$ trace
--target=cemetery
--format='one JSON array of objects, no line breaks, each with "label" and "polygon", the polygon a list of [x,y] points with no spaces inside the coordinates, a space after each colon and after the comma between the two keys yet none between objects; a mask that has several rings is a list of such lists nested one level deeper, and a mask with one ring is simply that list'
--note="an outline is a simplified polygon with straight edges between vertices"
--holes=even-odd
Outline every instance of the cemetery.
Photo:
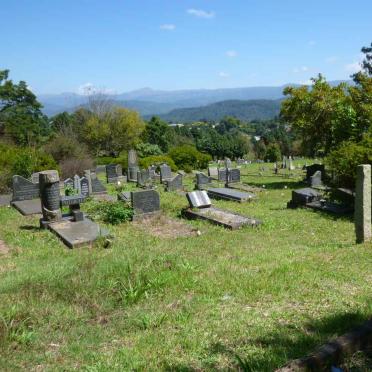
[{"label": "cemetery", "polygon": [[[88,288],[89,296],[77,305],[84,308],[102,297],[99,289],[92,286],[93,281],[100,280],[109,267],[136,289],[136,295],[123,283],[119,305],[110,305],[110,309],[131,308],[128,321],[117,315],[103,323],[113,333],[119,323],[124,328],[140,316],[137,307],[144,309],[150,323],[162,321],[155,329],[150,325],[137,330],[138,344],[145,349],[150,347],[143,330],[150,330],[166,340],[168,326],[176,324],[188,330],[187,323],[178,318],[187,310],[178,309],[176,304],[186,304],[193,313],[206,311],[206,306],[222,307],[242,323],[248,320],[258,338],[269,341],[273,337],[284,340],[290,335],[296,343],[306,342],[284,319],[295,316],[298,327],[302,327],[309,322],[309,314],[319,310],[323,301],[327,301],[327,312],[310,321],[325,327],[327,321],[335,322],[337,329],[346,331],[368,312],[364,300],[369,292],[368,268],[371,244],[355,246],[356,239],[366,241],[371,234],[364,222],[370,212],[370,194],[363,194],[362,209],[355,215],[359,222],[354,229],[354,217],[350,211],[336,214],[337,220],[320,208],[312,208],[312,204],[324,205],[327,201],[324,187],[312,187],[310,172],[301,161],[293,161],[297,169],[280,168],[273,176],[273,164],[268,164],[263,171],[261,163],[240,165],[238,182],[226,181],[225,163],[210,165],[218,171],[207,170],[194,174],[172,174],[164,163],[159,166],[159,177],[150,177],[158,170],[138,169],[135,183],[127,180],[130,170],[124,172],[113,164],[104,171],[88,170],[81,175],[59,181],[56,171],[40,172],[38,183],[14,176],[13,196],[0,208],[0,217],[4,223],[0,227],[0,236],[8,236],[5,241],[10,253],[6,254],[4,263],[12,258],[12,252],[22,251],[17,261],[20,268],[26,267],[31,256],[40,257],[49,249],[53,272],[45,272],[41,283],[46,300],[54,298],[56,290],[68,297],[74,294],[69,280],[56,283],[57,273],[67,269],[66,246],[71,249],[72,280],[79,271],[81,285]],[[96,219],[90,208],[93,204],[120,203],[133,211],[128,222],[112,225]],[[205,312],[200,331],[209,333],[212,329],[221,337],[227,324],[218,316],[215,324]],[[352,297],[359,310],[358,315],[353,313],[329,319],[329,309],[337,313],[348,306],[350,289],[357,291],[359,297]],[[333,335],[325,330],[305,337],[310,352]],[[15,202],[39,202],[34,214],[19,214],[20,208]],[[82,317],[88,321],[93,317],[103,320],[103,302]],[[92,323],[88,328],[99,342],[107,342],[105,335],[97,333],[101,325]],[[23,278],[30,280],[43,271],[40,260]],[[281,356],[282,346],[271,350],[284,365],[290,358]],[[259,194],[252,203],[236,203],[254,198],[255,194],[235,188],[245,186]],[[262,320],[269,325],[269,333],[261,331],[261,310],[268,314]],[[62,302],[57,307],[58,318],[64,319],[62,313],[70,304]],[[159,349],[166,351],[170,343],[179,341],[173,336]],[[197,299],[203,299],[202,291],[207,291],[211,297],[205,304]],[[292,365],[313,362],[312,358],[292,361]],[[231,332],[243,338],[241,327],[232,327]],[[369,175],[367,169],[362,171],[361,189]],[[105,295],[106,301],[119,301],[114,293]],[[192,292],[184,292],[184,285],[191,285],[196,274]],[[329,271],[330,262],[338,268],[336,274]],[[42,324],[34,328],[37,333],[46,330]],[[204,336],[194,329],[193,335],[201,340]],[[157,260],[150,267],[142,260]],[[166,290],[167,294],[162,299],[154,297]],[[177,282],[179,275],[184,276],[185,284]],[[214,267],[218,267],[218,274],[211,277]],[[98,261],[104,258],[106,262],[102,268]],[[67,336],[74,345],[73,332]],[[243,294],[248,288],[251,293],[248,298]],[[93,272],[88,268],[96,261]],[[323,287],[324,279],[330,285]],[[312,289],[315,282],[319,289]],[[48,306],[42,301],[39,306]]]}]

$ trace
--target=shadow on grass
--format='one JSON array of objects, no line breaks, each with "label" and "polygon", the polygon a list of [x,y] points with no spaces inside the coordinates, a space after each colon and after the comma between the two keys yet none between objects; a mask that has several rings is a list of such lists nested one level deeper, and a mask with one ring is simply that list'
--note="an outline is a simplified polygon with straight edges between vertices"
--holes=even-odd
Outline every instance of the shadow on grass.
[{"label": "shadow on grass", "polygon": [[318,210],[310,208],[305,208],[308,210],[323,217],[333,221],[343,221],[354,222],[354,212],[349,212],[342,214],[336,214],[332,212],[324,210]]},{"label": "shadow on grass", "polygon": [[[284,365],[291,360],[304,357],[312,352],[325,343],[350,331],[350,330],[366,321],[368,317],[356,312],[357,313],[346,313],[329,316],[321,319],[315,319],[307,321],[300,329],[296,326],[290,324],[278,327],[275,331],[264,334],[258,337],[236,339],[238,340],[227,345],[221,342],[211,344],[206,351],[206,360],[212,360],[221,354],[228,359],[229,369],[233,370],[248,371],[272,371]],[[194,371],[198,368],[182,364],[166,365],[165,369],[169,371]],[[255,350],[260,349],[258,353],[247,356],[241,350],[253,346]],[[219,366],[210,362],[206,362],[202,365],[202,369],[219,369]]]},{"label": "shadow on grass", "polygon": [[19,227],[19,229],[29,231],[39,231],[42,229],[38,226],[28,225],[23,225]]}]

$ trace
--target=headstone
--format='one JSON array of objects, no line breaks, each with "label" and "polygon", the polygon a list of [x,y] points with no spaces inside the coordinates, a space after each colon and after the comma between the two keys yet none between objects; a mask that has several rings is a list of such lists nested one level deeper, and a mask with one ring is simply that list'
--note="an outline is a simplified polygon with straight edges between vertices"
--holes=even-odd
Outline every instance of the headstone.
[{"label": "headstone", "polygon": [[144,169],[142,170],[137,172],[137,187],[144,187],[148,186],[150,181],[151,181],[150,174],[150,173],[148,169]]},{"label": "headstone", "polygon": [[293,161],[291,156],[289,156],[289,170],[291,171],[295,170],[295,166],[293,165]]},{"label": "headstone", "polygon": [[170,179],[172,178],[172,174],[171,169],[167,164],[164,164],[160,165],[160,180],[162,184],[165,180]]},{"label": "headstone", "polygon": [[238,169],[231,169],[229,172],[229,182],[240,182],[240,170]]},{"label": "headstone", "polygon": [[75,190],[77,194],[81,194],[81,192],[80,177],[77,175],[75,175],[73,179],[74,187]]},{"label": "headstone", "polygon": [[166,187],[166,191],[172,191],[181,190],[183,189],[183,185],[182,180],[183,182],[183,177],[181,174],[177,174],[176,176],[169,180],[166,180],[165,183]]},{"label": "headstone", "polygon": [[283,156],[282,161],[282,169],[286,169],[287,167],[287,157],[285,156]]},{"label": "headstone", "polygon": [[322,175],[322,179],[324,179],[325,170],[325,166],[321,164],[313,164],[309,166],[306,166],[306,178],[307,182],[310,182],[311,178],[311,176],[313,176],[315,172],[320,171],[321,171]]},{"label": "headstone", "polygon": [[231,159],[229,158],[225,158],[225,167],[230,168],[231,168],[232,164]]},{"label": "headstone", "polygon": [[145,190],[141,191],[137,191],[131,192],[131,202],[135,217],[136,216],[142,216],[148,214],[152,214],[156,212],[160,211],[160,198],[159,193],[154,190]]},{"label": "headstone", "polygon": [[85,197],[88,197],[90,195],[89,188],[89,182],[87,178],[86,177],[82,177],[80,180],[79,185],[80,183],[80,194]]},{"label": "headstone", "polygon": [[320,170],[317,170],[310,178],[310,183],[311,187],[316,187],[321,186],[323,185],[322,180],[322,174]]},{"label": "headstone", "polygon": [[153,165],[148,167],[149,173],[151,179],[156,179],[156,178],[158,175],[157,176],[156,171],[157,167]]},{"label": "headstone", "polygon": [[128,168],[133,167],[137,167],[138,165],[138,158],[137,153],[134,149],[128,151]]},{"label": "headstone", "polygon": [[361,243],[371,241],[372,237],[371,226],[371,165],[359,165],[357,168],[357,173],[355,201],[355,222],[356,242]]},{"label": "headstone", "polygon": [[107,183],[115,183],[122,179],[123,178],[122,169],[121,165],[119,164],[108,164],[110,165],[106,165],[106,175]]},{"label": "headstone", "polygon": [[92,193],[95,194],[106,194],[107,192],[106,188],[105,187],[99,179],[98,179],[96,174],[92,172],[91,175]]},{"label": "headstone", "polygon": [[225,182],[226,180],[226,168],[219,168],[218,171],[218,180],[222,182]]},{"label": "headstone", "polygon": [[47,171],[40,172],[39,177],[40,194],[41,202],[43,217],[43,221],[48,223],[55,222],[61,220],[62,216],[60,208],[60,200],[59,177],[57,170],[49,170]]},{"label": "headstone", "polygon": [[68,179],[64,180],[64,186],[65,188],[69,188],[74,189],[74,181],[70,178],[66,178]]},{"label": "headstone", "polygon": [[292,193],[292,197],[291,201],[287,203],[287,207],[290,208],[296,208],[300,206],[306,206],[306,204],[317,201],[321,200],[322,196],[319,192],[313,189],[309,188],[301,188],[303,189],[293,190]]},{"label": "headstone", "polygon": [[39,182],[39,172],[35,172],[37,173],[33,173],[31,176],[31,182],[35,184],[38,184]]},{"label": "headstone", "polygon": [[138,166],[131,166],[129,167],[128,168],[128,182],[137,182],[137,175],[140,170]]},{"label": "headstone", "polygon": [[211,202],[209,197],[206,191],[204,190],[197,190],[199,191],[187,192],[186,196],[189,202],[191,208],[207,208],[211,206]]},{"label": "headstone", "polygon": [[206,176],[204,173],[200,172],[196,174],[196,187],[199,189],[206,185],[210,184],[212,181],[211,177]]},{"label": "headstone", "polygon": [[215,178],[218,178],[218,168],[216,167],[208,167],[208,176]]},{"label": "headstone", "polygon": [[12,201],[18,201],[35,199],[39,198],[40,194],[39,185],[32,182],[28,180],[21,176],[15,175],[12,180],[13,186],[13,197]]},{"label": "headstone", "polygon": [[92,171],[90,170],[85,170],[84,173],[85,178],[88,180],[88,185],[89,195],[91,195],[93,191],[92,190],[92,183],[91,179]]}]

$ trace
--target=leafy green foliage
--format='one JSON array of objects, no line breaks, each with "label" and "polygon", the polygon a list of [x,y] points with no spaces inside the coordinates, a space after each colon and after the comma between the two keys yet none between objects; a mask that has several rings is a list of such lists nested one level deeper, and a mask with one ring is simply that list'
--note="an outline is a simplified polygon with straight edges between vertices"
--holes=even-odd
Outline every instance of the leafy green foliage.
[{"label": "leafy green foliage", "polygon": [[157,156],[150,156],[145,158],[139,159],[139,165],[143,168],[147,168],[152,165],[156,165],[158,166],[162,164],[162,163],[166,163],[171,167],[172,171],[177,171],[178,169],[172,158],[166,155],[159,155]]},{"label": "leafy green foliage", "polygon": [[160,155],[162,154],[162,150],[160,148],[157,144],[144,143],[140,143],[137,145],[136,146],[135,150],[136,148],[137,153],[140,158],[145,157],[151,156]]},{"label": "leafy green foliage", "polygon": [[95,219],[101,220],[104,222],[109,224],[116,225],[132,219],[133,215],[133,210],[130,206],[125,203],[121,201],[112,202],[108,201],[102,201],[98,202],[92,202],[87,211]]},{"label": "leafy green foliage", "polygon": [[208,162],[212,160],[211,156],[206,154],[200,153],[195,147],[188,145],[184,145],[179,147],[175,147],[170,150],[168,155],[172,158],[174,162],[179,169],[189,170],[190,169],[204,169],[208,167]]},{"label": "leafy green foliage", "polygon": [[[160,148],[162,152],[167,152],[170,146],[171,142],[171,136],[172,132],[171,129],[167,123],[156,116],[154,116],[147,122],[145,130],[143,134],[144,140],[150,144],[156,145]],[[156,155],[155,153],[151,155]]]},{"label": "leafy green foliage", "polygon": [[268,146],[267,147],[265,155],[265,161],[274,162],[280,161],[282,156],[281,153],[279,145],[275,143],[273,143]]}]

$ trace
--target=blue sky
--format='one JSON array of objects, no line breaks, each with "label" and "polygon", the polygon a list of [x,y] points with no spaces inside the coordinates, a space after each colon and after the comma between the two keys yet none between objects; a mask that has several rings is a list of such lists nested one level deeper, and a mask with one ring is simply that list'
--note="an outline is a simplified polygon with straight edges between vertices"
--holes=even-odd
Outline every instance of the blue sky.
[{"label": "blue sky", "polygon": [[361,47],[372,42],[372,0],[311,0],[133,0],[0,0],[0,69],[11,69],[11,79],[27,81],[36,93],[78,92],[90,85],[116,93],[147,87],[158,89],[168,89],[219,88],[270,85],[279,85],[291,82],[306,82],[311,77],[322,71],[328,80],[347,79],[359,64]]}]

